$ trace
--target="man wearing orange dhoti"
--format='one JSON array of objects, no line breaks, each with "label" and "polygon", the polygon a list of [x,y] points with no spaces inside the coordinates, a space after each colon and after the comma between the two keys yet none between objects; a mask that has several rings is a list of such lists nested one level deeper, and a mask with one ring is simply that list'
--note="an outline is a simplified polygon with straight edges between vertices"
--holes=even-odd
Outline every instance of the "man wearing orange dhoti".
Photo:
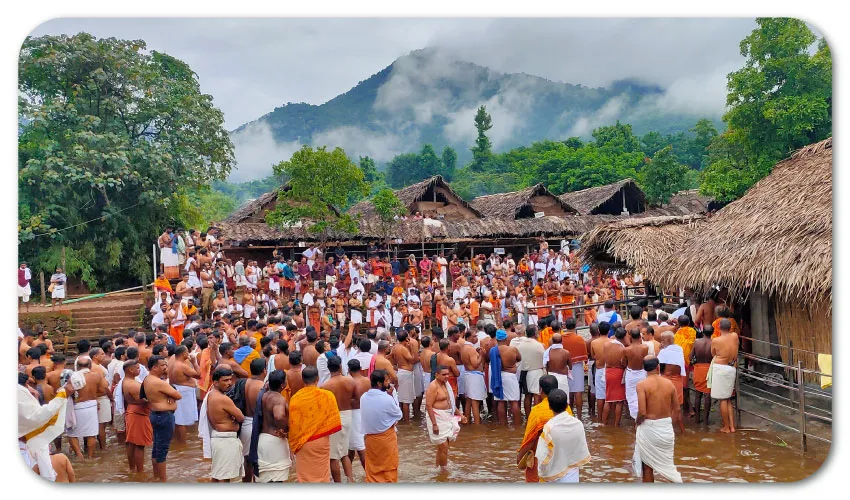
[{"label": "man wearing orange dhoti", "polygon": [[398,403],[392,395],[393,388],[386,370],[377,369],[373,371],[370,376],[371,389],[361,396],[360,403],[361,430],[365,436],[366,471],[366,482],[398,482],[398,466],[399,460],[397,438],[395,425],[403,416]]},{"label": "man wearing orange dhoti", "polygon": [[[539,482],[537,462],[534,455],[539,437],[545,425],[554,415],[548,403],[548,394],[553,390],[558,388],[558,380],[552,375],[544,375],[539,382],[541,394],[543,398],[540,403],[533,406],[529,412],[522,444],[517,452],[517,460],[518,466],[525,466],[525,482]],[[571,416],[572,412],[568,405],[566,410]]]},{"label": "man wearing orange dhoti", "polygon": [[289,446],[296,459],[295,465],[298,482],[330,482],[330,435],[342,429],[340,414],[334,393],[317,387],[319,377],[317,368],[313,366],[306,366],[301,373],[304,387],[297,391],[289,403],[290,413]]}]

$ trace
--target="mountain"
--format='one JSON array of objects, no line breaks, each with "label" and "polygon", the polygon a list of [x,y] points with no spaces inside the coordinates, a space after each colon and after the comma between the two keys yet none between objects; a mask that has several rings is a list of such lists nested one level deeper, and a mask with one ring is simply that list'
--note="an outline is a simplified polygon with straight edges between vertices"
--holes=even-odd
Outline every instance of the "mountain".
[{"label": "mountain", "polygon": [[388,161],[397,154],[419,150],[423,144],[431,143],[438,153],[446,144],[455,147],[460,166],[471,158],[470,150],[476,133],[473,118],[478,107],[485,104],[494,125],[488,133],[496,152],[543,139],[561,140],[573,136],[589,138],[594,128],[619,121],[632,124],[636,135],[655,130],[665,134],[687,130],[701,117],[685,110],[670,109],[664,105],[665,88],[627,78],[599,88],[553,81],[522,73],[501,73],[470,62],[460,61],[436,49],[421,49],[402,57],[346,92],[323,104],[289,103],[233,131],[232,136],[236,149],[238,169],[232,180],[246,180],[270,175],[270,164],[286,159],[302,144],[340,146],[354,159],[359,155],[368,155],[380,162]]}]

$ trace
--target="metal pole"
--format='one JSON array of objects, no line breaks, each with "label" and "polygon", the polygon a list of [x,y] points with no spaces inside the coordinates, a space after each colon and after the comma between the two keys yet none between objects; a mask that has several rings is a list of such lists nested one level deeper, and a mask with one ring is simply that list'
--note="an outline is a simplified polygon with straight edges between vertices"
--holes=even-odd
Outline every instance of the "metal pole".
[{"label": "metal pole", "polygon": [[806,428],[805,402],[804,387],[804,380],[802,368],[802,364],[799,360],[797,363],[797,373],[799,394],[798,394],[800,409],[800,424],[801,444],[803,452],[807,451]]},{"label": "metal pole", "polygon": [[[736,423],[736,427],[740,427],[741,425],[740,395],[740,391],[741,365],[739,359],[736,368],[735,391],[735,400]],[[709,407],[711,404],[711,400],[709,397],[708,403]],[[745,361],[745,367],[746,365],[746,359]]]},{"label": "metal pole", "polygon": [[157,276],[157,269],[156,254],[156,250],[157,244],[155,243],[153,244],[152,253],[152,266],[153,272],[152,279],[156,280]]}]

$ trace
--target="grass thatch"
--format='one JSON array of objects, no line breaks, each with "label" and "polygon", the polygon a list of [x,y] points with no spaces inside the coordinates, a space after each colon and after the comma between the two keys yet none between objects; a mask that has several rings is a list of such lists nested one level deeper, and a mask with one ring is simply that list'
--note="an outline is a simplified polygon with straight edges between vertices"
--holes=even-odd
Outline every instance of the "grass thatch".
[{"label": "grass thatch", "polygon": [[264,218],[263,210],[277,200],[279,194],[279,190],[285,190],[289,188],[289,184],[284,184],[281,188],[265,193],[253,200],[249,200],[228,216],[224,221],[228,223],[249,223],[262,222]]},{"label": "grass thatch", "polygon": [[[645,195],[637,185],[633,179],[628,178],[611,184],[589,188],[560,195],[559,199],[578,210],[580,214],[585,215],[595,214],[608,202],[623,189],[627,189],[627,196],[636,198],[636,203],[642,207],[646,207],[646,202]],[[622,205],[622,202],[618,199],[615,204]]]},{"label": "grass thatch", "polygon": [[531,211],[530,199],[534,196],[547,196],[560,206],[565,213],[572,214],[578,214],[577,210],[550,192],[541,182],[533,186],[518,191],[480,196],[470,201],[471,206],[488,218],[497,218],[514,219],[519,218],[521,213]]},{"label": "grass thatch", "polygon": [[600,225],[582,236],[579,254],[582,261],[598,268],[617,270],[635,270],[647,276],[656,276],[665,272],[672,254],[679,251],[681,243],[698,223],[704,219],[703,215],[693,214],[685,216],[636,217]]},{"label": "grass thatch", "polygon": [[[414,214],[414,206],[417,202],[422,201],[426,194],[436,187],[443,187],[450,193],[451,201],[465,207],[471,211],[478,217],[483,217],[483,215],[457,194],[454,191],[451,187],[439,174],[430,178],[395,191],[396,195],[403,204],[407,207],[409,216]],[[363,218],[368,219],[377,218],[374,205],[369,199],[358,203],[351,207],[348,212],[352,214],[360,214]]]},{"label": "grass thatch", "polygon": [[741,197],[716,213],[670,259],[669,272],[659,277],[661,285],[684,286],[703,291],[712,285],[727,286],[733,295],[742,295],[755,288],[790,301],[801,301],[805,304],[832,303],[832,138],[803,148],[775,166],[771,174],[757,183]]}]

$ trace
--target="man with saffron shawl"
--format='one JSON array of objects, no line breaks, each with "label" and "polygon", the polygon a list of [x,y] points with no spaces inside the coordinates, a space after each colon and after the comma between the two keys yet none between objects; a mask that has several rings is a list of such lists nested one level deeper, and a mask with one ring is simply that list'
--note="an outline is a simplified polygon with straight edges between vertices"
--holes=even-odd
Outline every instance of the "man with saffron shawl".
[{"label": "man with saffron shawl", "polygon": [[[526,482],[539,482],[537,459],[534,455],[539,437],[545,425],[554,415],[549,405],[548,394],[553,390],[558,388],[558,380],[552,375],[546,375],[540,378],[540,389],[543,400],[532,407],[527,420],[524,437],[521,445],[517,452],[517,465],[524,468]],[[572,412],[568,405],[566,411],[572,416]]]},{"label": "man with saffron shawl", "polygon": [[711,336],[711,339],[717,338],[721,335],[720,328],[720,321],[725,318],[729,320],[731,325],[731,332],[741,335],[741,330],[736,320],[732,317],[730,309],[726,305],[721,305],[716,308],[716,318],[713,322],[712,325],[714,332]]},{"label": "man with saffron shawl", "polygon": [[233,354],[234,359],[246,372],[250,373],[250,362],[261,357],[256,350],[250,347],[250,337],[245,334],[241,334],[238,339],[239,347]]},{"label": "man with saffron shawl", "polygon": [[166,292],[170,295],[175,294],[170,283],[163,272],[159,272],[157,277],[153,284],[154,292],[154,297],[158,296],[159,293]]},{"label": "man with saffron shawl", "polygon": [[330,464],[330,435],[342,429],[340,414],[334,393],[317,387],[319,377],[317,367],[307,365],[302,372],[302,379],[305,385],[293,395],[290,402],[289,441],[290,450],[296,457],[296,473],[298,482],[318,483],[331,481]]}]

